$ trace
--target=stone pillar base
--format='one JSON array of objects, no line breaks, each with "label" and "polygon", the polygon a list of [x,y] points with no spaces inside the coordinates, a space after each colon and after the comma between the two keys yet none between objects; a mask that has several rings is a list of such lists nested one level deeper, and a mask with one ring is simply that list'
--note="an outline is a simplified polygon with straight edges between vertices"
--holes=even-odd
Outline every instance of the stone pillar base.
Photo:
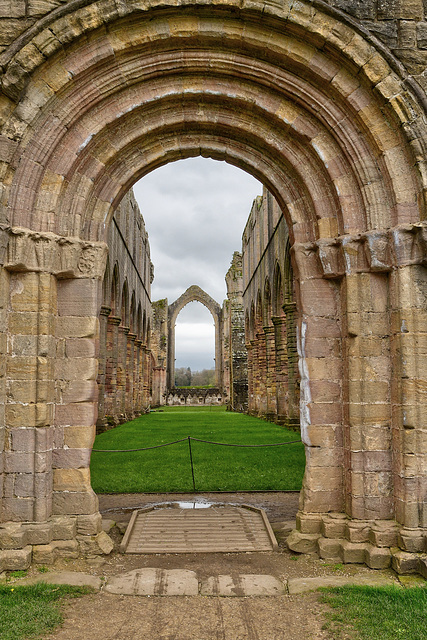
[{"label": "stone pillar base", "polygon": [[45,522],[8,522],[0,524],[0,571],[9,570],[26,570],[32,562],[48,565],[53,563],[57,557],[74,558],[83,556],[109,554],[113,549],[113,543],[109,537],[102,529],[102,519],[99,513],[89,515],[65,516],[60,515],[51,517]]},{"label": "stone pillar base", "polygon": [[321,559],[339,563],[357,563],[364,564],[373,569],[384,569],[391,566],[398,574],[419,573],[427,579],[427,529],[408,529],[391,520],[376,520],[368,521],[354,520],[342,513],[309,514],[298,512],[296,521],[297,529],[292,532],[287,540],[288,547],[293,551],[301,553],[317,553]]}]

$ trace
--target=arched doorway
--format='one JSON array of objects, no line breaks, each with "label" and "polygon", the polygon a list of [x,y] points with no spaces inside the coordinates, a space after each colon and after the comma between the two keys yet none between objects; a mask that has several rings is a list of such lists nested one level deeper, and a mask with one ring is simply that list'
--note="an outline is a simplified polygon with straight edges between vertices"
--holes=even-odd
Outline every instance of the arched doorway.
[{"label": "arched doorway", "polygon": [[[105,234],[114,209],[135,181],[158,166],[179,158],[204,155],[237,165],[262,181],[278,201],[288,225],[296,290],[297,339],[301,380],[301,426],[308,455],[299,522],[300,535],[319,535],[327,529],[329,511],[347,514],[338,533],[344,537],[353,520],[365,521],[375,543],[375,521],[397,520],[403,532],[399,544],[420,551],[425,536],[425,452],[416,444],[417,466],[407,452],[427,410],[418,389],[425,383],[425,357],[417,337],[425,323],[425,178],[424,167],[426,130],[420,94],[396,62],[370,35],[330,9],[323,11],[309,2],[233,6],[220,0],[210,4],[122,2],[120,9],[102,1],[69,4],[36,23],[4,54],[2,146],[5,158],[2,227],[4,308],[11,302],[4,325],[9,335],[33,336],[31,361],[8,352],[5,377],[13,391],[5,405],[7,438],[19,448],[4,453],[6,474],[18,473],[25,452],[25,469],[40,480],[30,495],[3,497],[3,520],[51,522],[52,517],[87,518],[98,528],[97,500],[91,489],[88,468],[97,410],[93,397],[97,368],[97,356],[56,358],[56,341],[85,339],[96,346],[101,283],[106,261]],[[23,403],[19,390],[28,379],[32,390]],[[18,314],[28,314],[23,326]]]},{"label": "arched doorway", "polygon": [[174,302],[168,308],[168,348],[167,379],[168,389],[175,387],[175,329],[177,318],[181,310],[189,303],[195,301],[199,302],[205,306],[210,312],[214,321],[215,327],[215,382],[218,389],[222,389],[222,338],[223,334],[222,327],[222,310],[219,304],[197,285],[192,285]]}]

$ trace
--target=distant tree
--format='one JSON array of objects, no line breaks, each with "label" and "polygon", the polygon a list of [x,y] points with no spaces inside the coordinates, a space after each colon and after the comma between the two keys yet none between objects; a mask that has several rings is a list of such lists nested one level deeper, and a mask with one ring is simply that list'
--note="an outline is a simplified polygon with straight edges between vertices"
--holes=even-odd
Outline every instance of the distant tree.
[{"label": "distant tree", "polygon": [[186,367],[182,367],[175,370],[175,386],[179,387],[184,386],[190,386],[192,383],[192,373],[190,367],[184,368]]},{"label": "distant tree", "polygon": [[193,372],[192,376],[192,380],[191,384],[194,386],[215,386],[215,369],[204,369],[201,371],[197,371]]}]

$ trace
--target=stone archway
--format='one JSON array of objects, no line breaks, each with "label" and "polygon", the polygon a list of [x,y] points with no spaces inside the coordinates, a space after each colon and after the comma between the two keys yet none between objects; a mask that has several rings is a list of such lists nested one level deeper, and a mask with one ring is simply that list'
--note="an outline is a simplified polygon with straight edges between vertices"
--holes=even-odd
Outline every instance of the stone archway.
[{"label": "stone archway", "polygon": [[[427,131],[422,90],[390,52],[362,27],[321,1],[233,3],[229,0],[183,1],[70,1],[37,21],[2,53],[1,147],[2,151],[1,286],[5,361],[3,394],[5,422],[2,438],[6,491],[2,500],[2,521],[26,523],[15,536],[15,547],[27,558],[32,545],[68,537],[70,553],[87,549],[100,526],[96,497],[91,488],[88,469],[96,419],[97,340],[101,282],[106,260],[105,233],[115,207],[136,180],[164,163],[202,154],[237,165],[261,180],[277,199],[288,224],[297,291],[296,308],[301,389],[301,427],[308,456],[298,526],[302,539],[339,538],[386,547],[379,521],[393,524],[386,540],[412,552],[424,549],[427,518],[424,435],[426,374],[424,345],[426,280],[425,168]],[[86,345],[86,357],[67,351],[67,344],[77,340]],[[344,513],[337,524],[328,513]],[[368,548],[368,563],[375,557]]]},{"label": "stone archway", "polygon": [[215,326],[215,375],[216,387],[221,390],[222,386],[222,338],[223,334],[222,325],[222,310],[219,304],[197,285],[192,285],[174,302],[168,308],[168,350],[167,373],[167,386],[169,390],[175,387],[175,329],[177,317],[182,309],[190,302],[197,301],[204,305],[210,312],[213,318]]}]

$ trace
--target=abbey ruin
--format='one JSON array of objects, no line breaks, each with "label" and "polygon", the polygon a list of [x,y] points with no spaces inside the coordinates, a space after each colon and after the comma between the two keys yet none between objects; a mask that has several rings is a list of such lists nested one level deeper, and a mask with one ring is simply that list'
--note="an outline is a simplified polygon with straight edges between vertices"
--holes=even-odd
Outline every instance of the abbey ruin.
[{"label": "abbey ruin", "polygon": [[[243,234],[241,276],[229,276],[229,296],[222,314],[222,339],[235,340],[235,361],[218,367],[218,380],[237,409],[241,367],[247,367],[247,411],[299,427],[306,450],[306,469],[296,526],[288,544],[297,551],[316,551],[323,557],[366,563],[374,569],[392,565],[398,572],[427,571],[427,201],[427,4],[422,0],[213,0],[208,3],[197,0],[4,0],[0,2],[0,245],[1,375],[0,474],[0,569],[23,569],[31,562],[108,550],[95,495],[91,487],[89,465],[96,425],[104,429],[109,416],[120,422],[144,410],[167,383],[167,354],[151,342],[153,323],[162,321],[161,304],[151,312],[151,268],[146,233],[129,191],[138,179],[168,162],[199,155],[228,162],[252,174],[266,186],[264,196],[256,201]],[[245,358],[234,317],[245,325]]]}]

